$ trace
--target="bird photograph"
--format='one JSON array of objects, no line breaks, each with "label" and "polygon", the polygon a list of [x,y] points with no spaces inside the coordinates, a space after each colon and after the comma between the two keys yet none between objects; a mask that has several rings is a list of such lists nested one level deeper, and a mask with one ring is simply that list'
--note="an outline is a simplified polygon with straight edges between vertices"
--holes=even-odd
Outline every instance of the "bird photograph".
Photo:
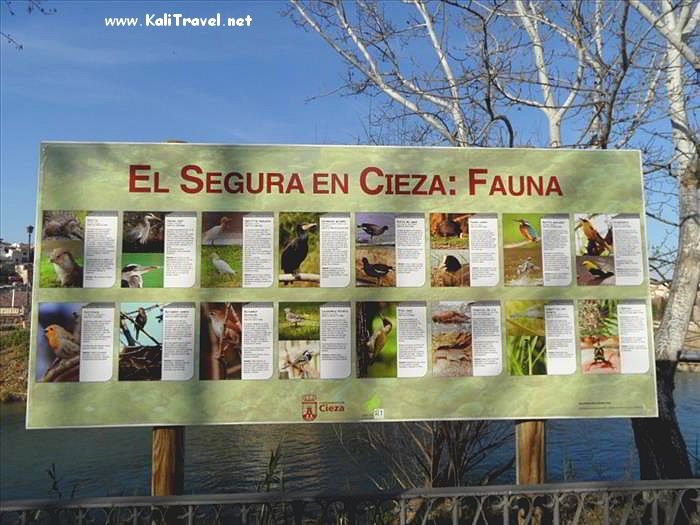
[{"label": "bird photograph", "polygon": [[[77,287],[79,288],[83,286],[83,267],[81,266],[82,252],[82,243],[74,241],[63,241],[61,245],[52,249],[49,256],[49,261],[51,265],[54,277],[54,287]],[[44,245],[44,250],[48,247]]]},{"label": "bird photograph", "polygon": [[280,340],[279,343],[279,379],[318,379],[321,377],[320,372],[320,341],[307,341],[303,340],[287,341]]},{"label": "bird photograph", "polygon": [[398,353],[396,303],[376,302],[359,302],[356,307],[357,350],[358,354],[358,371],[359,377],[377,378],[382,377],[396,377]]},{"label": "bird photograph", "polygon": [[469,254],[468,250],[453,250],[435,249],[430,251],[431,257],[431,286],[436,287],[468,287],[470,282]]},{"label": "bird photograph", "polygon": [[126,381],[159,380],[161,376],[163,329],[162,322],[164,310],[167,306],[155,303],[120,303],[119,330],[120,349],[119,356],[119,381]]},{"label": "bird photograph", "polygon": [[460,213],[430,213],[430,239],[431,249],[462,249],[467,250],[469,246],[469,219],[474,214]]},{"label": "bird photograph", "polygon": [[123,223],[123,233],[122,252],[163,252],[164,248],[164,213],[156,212],[124,212]]},{"label": "bird photograph", "polygon": [[[159,287],[160,282],[162,286],[162,267],[155,265],[146,265],[131,263],[123,267],[121,271],[121,288],[128,288]],[[150,276],[153,272],[154,276]]]},{"label": "bird photograph", "polygon": [[164,246],[164,226],[165,214],[153,212],[124,212],[123,224],[122,253],[121,263],[122,269],[121,288],[159,288],[163,286]]},{"label": "bird photograph", "polygon": [[85,211],[43,211],[42,226],[42,240],[75,240],[82,241],[84,238],[84,230],[85,218],[87,214]]},{"label": "bird photograph", "polygon": [[284,286],[301,287],[318,287],[320,283],[320,254],[319,229],[320,213],[296,212],[279,213],[279,238],[280,284]]},{"label": "bird photograph", "polygon": [[431,331],[431,343],[433,370],[433,375],[437,377],[456,377],[471,376],[473,372],[471,308],[471,302],[459,301],[461,302],[433,302],[431,318],[432,322]]},{"label": "bird photograph", "polygon": [[81,315],[83,304],[79,303],[40,303],[38,315],[39,328],[37,332],[36,382],[79,382],[81,335]]},{"label": "bird photograph", "polygon": [[357,223],[355,242],[355,267],[356,285],[362,287],[396,287],[395,265],[396,267],[395,230],[395,213],[357,213],[356,217]]},{"label": "bird photograph", "polygon": [[206,302],[201,304],[200,329],[200,380],[225,380],[242,379],[242,310],[244,303],[218,302]]},{"label": "bird photograph", "polygon": [[540,286],[544,285],[543,268],[541,226],[542,214],[504,214],[502,221],[503,230],[504,272],[504,285],[509,286]]},{"label": "bird photograph", "polygon": [[612,224],[613,216],[608,214],[577,214],[575,217],[575,227],[574,227],[577,256],[611,256],[614,254],[613,241],[613,229]]},{"label": "bird photograph", "polygon": [[280,340],[320,340],[320,308],[323,303],[311,302],[280,302],[278,309],[278,334]]},{"label": "bird photograph", "polygon": [[204,288],[223,288],[240,287],[242,283],[242,261],[243,257],[242,232],[244,213],[230,213],[204,212],[202,216],[200,286]]},{"label": "bird photograph", "polygon": [[577,272],[577,283],[582,286],[600,286],[615,285],[614,257],[598,256],[576,256]]}]

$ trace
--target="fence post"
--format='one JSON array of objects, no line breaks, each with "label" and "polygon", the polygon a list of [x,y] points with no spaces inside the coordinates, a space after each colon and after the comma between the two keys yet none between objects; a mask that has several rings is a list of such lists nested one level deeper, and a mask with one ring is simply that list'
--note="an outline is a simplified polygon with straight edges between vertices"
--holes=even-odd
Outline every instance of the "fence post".
[{"label": "fence post", "polygon": [[516,423],[516,483],[525,485],[536,484],[543,484],[546,480],[546,456],[545,433],[545,420],[529,420],[527,421],[521,421]]}]

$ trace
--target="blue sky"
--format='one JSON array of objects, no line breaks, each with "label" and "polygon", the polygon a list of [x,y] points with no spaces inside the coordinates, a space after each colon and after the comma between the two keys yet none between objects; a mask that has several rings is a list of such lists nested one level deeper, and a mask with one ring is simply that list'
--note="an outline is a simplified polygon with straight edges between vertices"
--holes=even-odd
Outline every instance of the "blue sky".
[{"label": "blue sky", "polygon": [[[240,143],[355,143],[363,141],[371,102],[367,97],[347,97],[335,93],[347,71],[345,64],[317,35],[300,29],[280,13],[289,5],[282,1],[232,2],[167,2],[45,1],[43,5],[57,9],[55,15],[25,14],[24,0],[12,0],[16,15],[9,17],[5,3],[0,1],[0,28],[25,46],[20,52],[2,40],[0,50],[0,237],[10,240],[25,240],[25,226],[34,223],[39,144],[42,140],[85,141],[161,141],[175,138],[192,142]],[[106,28],[105,17],[137,17],[166,11],[182,13],[186,16],[253,16],[250,28]],[[519,132],[515,142],[545,143],[546,123],[538,110],[517,110],[509,114]],[[418,46],[410,50],[412,58],[435,60],[431,50]],[[660,238],[664,229],[651,221],[652,238]],[[403,17],[406,7],[397,2],[388,5]]]},{"label": "blue sky", "polygon": [[[331,91],[341,84],[345,67],[317,37],[296,27],[279,13],[287,5],[281,2],[114,3],[108,2],[51,2],[45,5],[57,8],[55,15],[25,14],[22,4],[15,0],[17,15],[9,16],[2,5],[2,30],[24,44],[20,52],[3,42],[0,46],[1,72],[1,194],[0,237],[10,240],[23,240],[25,226],[35,222],[35,198],[39,143],[43,140],[138,141],[159,141],[174,138],[195,142],[244,143],[354,143],[364,134],[362,125],[369,103],[367,99],[338,96],[307,99]],[[192,16],[203,16],[220,12],[225,16],[253,16],[252,27],[227,29],[105,28],[103,20],[109,16],[141,16],[166,10]]]}]

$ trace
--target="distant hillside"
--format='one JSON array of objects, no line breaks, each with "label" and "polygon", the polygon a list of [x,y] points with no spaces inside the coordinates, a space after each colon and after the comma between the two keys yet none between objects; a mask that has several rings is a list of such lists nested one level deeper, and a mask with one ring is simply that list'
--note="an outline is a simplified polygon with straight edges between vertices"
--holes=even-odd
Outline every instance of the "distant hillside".
[{"label": "distant hillside", "polygon": [[0,402],[21,401],[26,400],[29,345],[29,329],[19,329],[0,332]]}]

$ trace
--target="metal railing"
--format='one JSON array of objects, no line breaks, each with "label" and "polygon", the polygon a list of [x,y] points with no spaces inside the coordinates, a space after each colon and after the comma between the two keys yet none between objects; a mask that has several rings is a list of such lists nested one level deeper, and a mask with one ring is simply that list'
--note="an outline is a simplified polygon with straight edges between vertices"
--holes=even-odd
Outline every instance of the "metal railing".
[{"label": "metal railing", "polygon": [[218,524],[336,524],[343,525],[366,524],[511,524],[515,525],[574,524],[592,525],[601,524],[683,524],[700,525],[700,480],[687,480],[620,483],[569,483],[532,486],[498,486],[421,489],[367,494],[345,495],[303,492],[276,492],[165,497],[112,497],[69,500],[25,500],[0,502],[0,524],[78,524],[99,523],[122,524],[195,523]]}]

